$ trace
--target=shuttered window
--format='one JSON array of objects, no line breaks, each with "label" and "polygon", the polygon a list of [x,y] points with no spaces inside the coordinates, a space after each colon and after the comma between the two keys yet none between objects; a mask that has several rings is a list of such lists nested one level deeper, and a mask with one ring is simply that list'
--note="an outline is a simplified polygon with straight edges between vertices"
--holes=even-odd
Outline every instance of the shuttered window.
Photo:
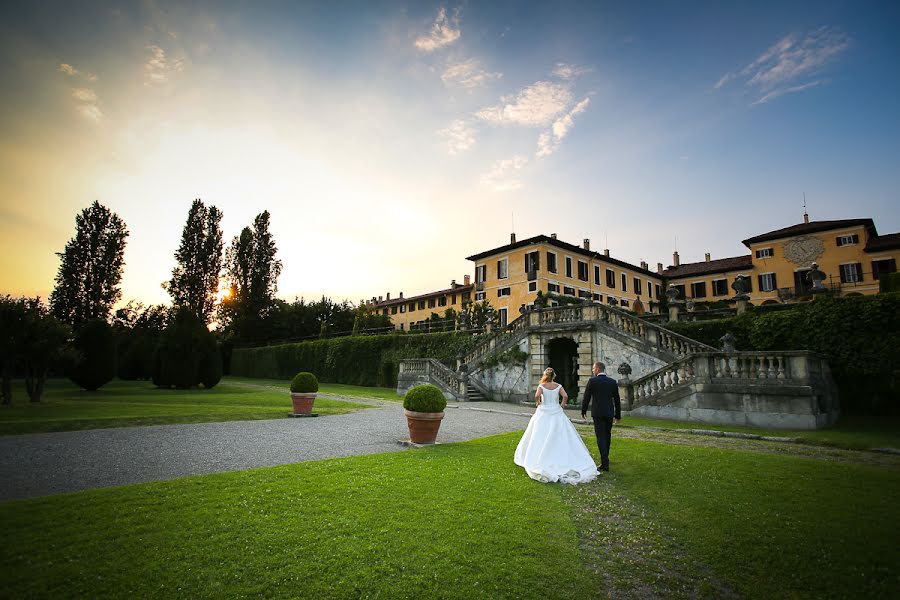
[{"label": "shuttered window", "polygon": [[859,263],[840,264],[840,277],[842,283],[855,283],[863,281],[861,264]]},{"label": "shuttered window", "polygon": [[896,260],[893,258],[872,261],[872,271],[874,280],[879,280],[882,274],[887,274],[896,272]]},{"label": "shuttered window", "polygon": [[758,275],[759,287],[760,291],[767,292],[773,291],[777,288],[776,277],[775,273],[766,273]]},{"label": "shuttered window", "polygon": [[850,235],[836,236],[836,245],[840,247],[845,245],[858,244],[859,242],[859,234],[854,234]]}]

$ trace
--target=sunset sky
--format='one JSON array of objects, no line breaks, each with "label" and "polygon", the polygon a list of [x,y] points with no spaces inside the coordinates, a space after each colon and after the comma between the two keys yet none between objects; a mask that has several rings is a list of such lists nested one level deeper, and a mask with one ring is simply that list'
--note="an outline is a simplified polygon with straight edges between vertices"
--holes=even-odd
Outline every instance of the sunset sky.
[{"label": "sunset sky", "polygon": [[573,244],[590,237],[594,246],[628,262],[670,263],[676,246],[685,262],[747,253],[739,240],[802,221],[804,192],[812,220],[872,217],[880,233],[900,232],[900,5],[896,2],[469,2],[456,3],[362,2],[5,2],[0,15],[0,293],[48,296],[77,212],[96,199],[122,216],[129,229],[122,301],[169,302],[159,284],[169,278],[188,209],[194,197],[222,209],[226,243],[267,208],[283,267],[278,296],[359,300],[389,292],[411,295],[445,287],[474,268],[464,257],[507,243],[513,227],[519,238],[550,232]]}]

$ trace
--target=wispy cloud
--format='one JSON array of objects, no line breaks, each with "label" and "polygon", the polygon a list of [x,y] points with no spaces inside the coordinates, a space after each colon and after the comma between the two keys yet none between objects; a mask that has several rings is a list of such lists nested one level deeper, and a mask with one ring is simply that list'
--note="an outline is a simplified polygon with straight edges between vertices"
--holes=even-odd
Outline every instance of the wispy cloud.
[{"label": "wispy cloud", "polygon": [[798,92],[821,84],[825,80],[821,80],[799,84],[798,80],[822,71],[829,62],[848,48],[851,41],[848,35],[837,29],[829,27],[822,27],[802,36],[795,33],[789,34],[772,45],[756,59],[740,70],[726,73],[720,77],[714,85],[713,89],[721,89],[733,81],[743,80],[746,86],[766,93],[751,104],[761,104],[786,94]]},{"label": "wispy cloud", "polygon": [[759,99],[752,103],[752,105],[756,105],[765,103],[787,94],[799,92],[819,85],[825,82],[825,80],[817,80],[812,82],[800,85],[784,88],[780,88],[768,93]]},{"label": "wispy cloud", "polygon": [[564,79],[572,79],[590,72],[590,68],[564,63],[557,63],[552,72],[554,76]]},{"label": "wispy cloud", "polygon": [[428,34],[416,38],[415,42],[415,46],[421,50],[430,52],[446,46],[453,43],[460,37],[461,33],[459,25],[458,11],[454,12],[453,16],[448,17],[446,8],[442,6],[439,9],[435,20]]},{"label": "wispy cloud", "polygon": [[509,191],[519,189],[524,185],[517,177],[517,173],[526,165],[528,161],[527,157],[521,155],[517,155],[512,158],[499,160],[495,163],[490,171],[481,176],[481,182],[482,184],[496,191]]},{"label": "wispy cloud", "polygon": [[572,93],[568,86],[550,82],[539,81],[523,89],[515,95],[501,98],[500,104],[482,109],[476,113],[477,118],[496,124],[513,124],[529,126],[537,126],[548,125],[560,114],[565,110],[572,100]]},{"label": "wispy cloud", "polygon": [[170,59],[162,48],[156,45],[152,45],[147,47],[150,52],[150,57],[144,65],[145,85],[160,85],[168,82],[171,76],[183,70],[183,62],[179,59]]},{"label": "wispy cloud", "polygon": [[556,120],[553,124],[550,131],[541,133],[538,139],[538,150],[536,154],[537,158],[541,158],[553,154],[559,147],[563,138],[565,137],[574,125],[574,117],[582,112],[586,109],[590,102],[590,98],[586,98],[581,101],[570,111],[562,117]]},{"label": "wispy cloud", "polygon": [[78,70],[70,64],[65,63],[61,63],[58,68],[59,72],[61,72],[69,76],[74,76],[78,74]]},{"label": "wispy cloud", "polygon": [[472,147],[475,143],[474,129],[464,120],[459,119],[454,121],[446,128],[439,131],[439,134],[446,139],[448,151],[452,156],[466,151]]},{"label": "wispy cloud", "polygon": [[98,122],[103,119],[103,114],[100,108],[94,104],[82,104],[77,107],[78,112],[85,118],[95,122]]},{"label": "wispy cloud", "polygon": [[72,96],[77,100],[84,102],[96,102],[97,98],[96,94],[93,90],[86,88],[74,88],[72,91]]},{"label": "wispy cloud", "polygon": [[481,68],[480,62],[476,59],[471,59],[466,61],[448,66],[440,78],[447,84],[458,84],[468,88],[478,87],[490,81],[502,78],[502,73],[496,72],[488,72]]}]

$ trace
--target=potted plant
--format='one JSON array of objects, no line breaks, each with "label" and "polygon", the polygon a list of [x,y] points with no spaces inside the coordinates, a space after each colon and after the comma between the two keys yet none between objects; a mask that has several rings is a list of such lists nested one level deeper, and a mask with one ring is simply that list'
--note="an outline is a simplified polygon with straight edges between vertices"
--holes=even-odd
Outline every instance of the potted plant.
[{"label": "potted plant", "polygon": [[292,416],[314,416],[312,410],[319,386],[318,381],[315,375],[309,372],[300,372],[292,379],[290,387],[291,395],[294,411]]},{"label": "potted plant", "polygon": [[417,444],[434,444],[444,413],[447,401],[442,391],[433,385],[426,384],[413,387],[405,394],[403,404],[410,434],[410,442]]}]

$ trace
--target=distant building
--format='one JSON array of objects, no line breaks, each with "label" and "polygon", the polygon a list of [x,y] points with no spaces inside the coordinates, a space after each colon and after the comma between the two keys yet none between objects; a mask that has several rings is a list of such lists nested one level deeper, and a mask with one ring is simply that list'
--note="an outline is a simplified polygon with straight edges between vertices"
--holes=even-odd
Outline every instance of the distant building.
[{"label": "distant building", "polygon": [[470,276],[465,274],[462,285],[452,280],[449,288],[405,298],[402,291],[396,299],[390,299],[390,293],[384,298],[380,297],[371,299],[369,303],[376,313],[389,316],[395,328],[408,331],[425,321],[429,320],[433,313],[443,318],[448,308],[459,312],[463,304],[471,301],[473,286],[470,282]]}]

